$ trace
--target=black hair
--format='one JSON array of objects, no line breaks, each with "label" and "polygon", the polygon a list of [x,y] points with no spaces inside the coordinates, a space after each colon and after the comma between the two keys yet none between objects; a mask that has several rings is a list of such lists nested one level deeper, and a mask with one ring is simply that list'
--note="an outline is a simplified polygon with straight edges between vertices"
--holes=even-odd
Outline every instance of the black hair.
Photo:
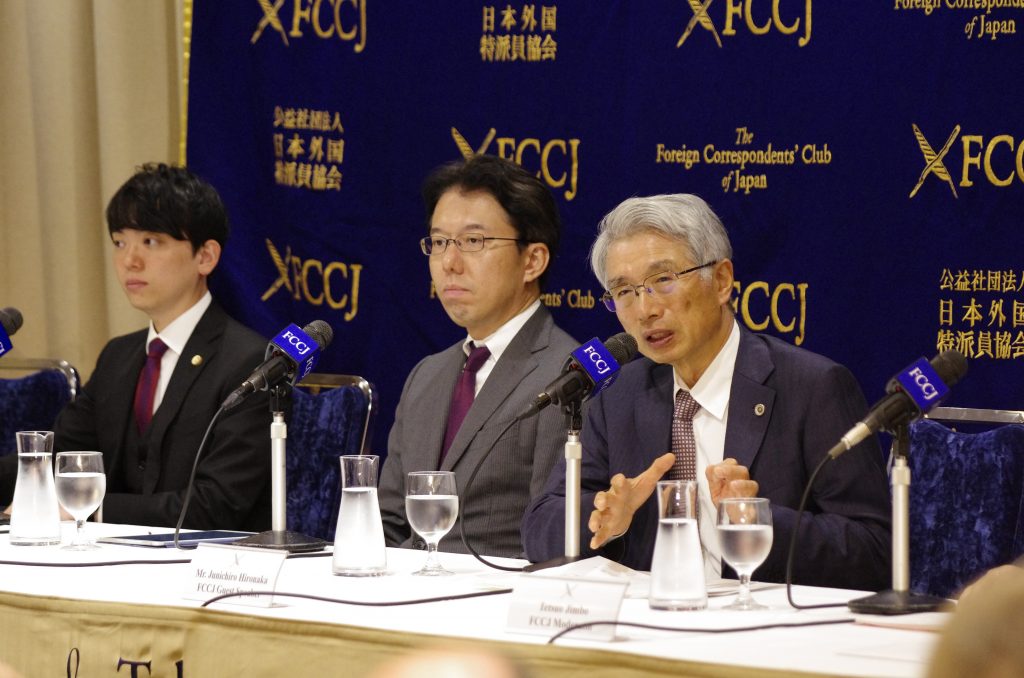
[{"label": "black hair", "polygon": [[529,243],[544,243],[550,252],[550,263],[539,279],[542,287],[558,249],[561,230],[559,211],[552,193],[544,183],[515,163],[493,155],[475,155],[467,160],[448,163],[437,168],[426,178],[422,189],[428,233],[435,208],[442,195],[452,188],[458,188],[465,192],[481,190],[490,193],[506,212],[519,238]]},{"label": "black hair", "polygon": [[215,189],[208,183],[184,167],[172,166],[162,163],[148,163],[138,168],[135,174],[122,185],[110,200],[106,212],[108,231],[112,236],[117,231],[132,229],[166,234],[177,240],[189,240],[195,253],[207,240],[215,240],[223,247],[228,237],[230,229],[224,204]]}]

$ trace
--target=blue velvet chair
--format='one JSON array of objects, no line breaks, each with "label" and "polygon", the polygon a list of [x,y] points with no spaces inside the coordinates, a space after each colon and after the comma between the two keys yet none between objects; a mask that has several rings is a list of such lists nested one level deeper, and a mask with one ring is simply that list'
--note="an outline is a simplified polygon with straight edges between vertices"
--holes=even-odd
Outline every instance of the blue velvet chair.
[{"label": "blue velvet chair", "polygon": [[10,454],[16,450],[16,432],[27,430],[52,430],[56,417],[64,406],[77,396],[80,380],[77,370],[66,361],[45,359],[21,359],[6,357],[0,361],[0,372],[18,376],[0,377],[0,455]]},{"label": "blue velvet chair", "polygon": [[909,462],[911,473],[909,529],[910,533],[910,585],[914,591],[949,597],[987,569],[1013,560],[1024,552],[1024,425],[1012,424],[977,433],[957,432],[936,421],[922,420],[911,425]]},{"label": "blue velvet chair", "polygon": [[344,375],[310,374],[293,391],[291,416],[288,425],[286,468],[287,482],[287,525],[289,530],[333,542],[341,494],[339,456],[370,453],[372,419],[376,408],[376,395],[371,383],[360,377]]}]

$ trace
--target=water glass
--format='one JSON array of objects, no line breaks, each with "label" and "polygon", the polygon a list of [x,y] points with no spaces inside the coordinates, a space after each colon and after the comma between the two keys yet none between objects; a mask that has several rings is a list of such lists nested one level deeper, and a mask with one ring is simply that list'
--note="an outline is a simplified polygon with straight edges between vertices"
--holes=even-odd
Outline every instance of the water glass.
[{"label": "water glass", "polygon": [[406,481],[406,516],[411,528],[423,538],[427,546],[427,558],[422,568],[412,574],[424,576],[440,576],[454,574],[442,566],[438,558],[437,551],[438,543],[452,528],[457,518],[459,505],[454,472],[409,472]]},{"label": "water glass", "polygon": [[377,494],[378,455],[345,455],[340,457],[342,488],[342,494],[335,537],[332,568],[333,574],[347,576],[379,576],[386,573],[386,553],[383,529]]},{"label": "water glass", "polygon": [[707,592],[704,573],[703,558],[697,523],[697,483],[693,481],[668,480],[657,482],[657,493],[659,521],[652,563],[649,602],[650,608],[668,610],[699,610],[707,607]]},{"label": "water glass", "polygon": [[76,534],[71,544],[61,547],[66,550],[83,551],[101,548],[83,534],[83,526],[88,517],[98,509],[105,495],[106,485],[102,453],[97,451],[59,452],[56,459],[55,475],[57,496],[60,503],[76,522]]},{"label": "water glass", "polygon": [[754,601],[750,592],[750,579],[752,574],[763,562],[770,551],[773,540],[772,516],[769,501],[765,498],[726,498],[719,501],[717,526],[722,557],[736,572],[739,578],[740,587],[737,599],[723,609],[738,610],[760,610],[768,607]]}]

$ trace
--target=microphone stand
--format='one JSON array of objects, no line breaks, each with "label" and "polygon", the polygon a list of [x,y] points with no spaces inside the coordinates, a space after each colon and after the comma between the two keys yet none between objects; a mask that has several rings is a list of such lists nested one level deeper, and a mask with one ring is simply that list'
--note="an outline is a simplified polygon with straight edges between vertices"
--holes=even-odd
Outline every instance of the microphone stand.
[{"label": "microphone stand", "polygon": [[582,427],[582,407],[579,399],[573,399],[565,405],[567,438],[564,448],[564,456],[566,464],[565,495],[564,552],[563,556],[527,566],[524,571],[530,572],[571,563],[580,559],[580,509],[582,445],[579,437]]},{"label": "microphone stand", "polygon": [[286,450],[287,426],[285,422],[284,411],[291,398],[292,385],[286,381],[270,388],[270,409],[272,416],[272,422],[270,427],[272,476],[271,481],[272,505],[272,530],[258,533],[235,542],[239,545],[281,550],[286,550],[293,553],[303,553],[323,550],[328,543],[324,540],[287,530],[286,497]]},{"label": "microphone stand", "polygon": [[910,590],[909,558],[909,490],[911,482],[911,474],[907,459],[909,452],[909,422],[904,422],[895,426],[892,445],[893,467],[890,475],[892,490],[892,589],[850,601],[847,606],[853,613],[895,615],[932,611],[947,603],[946,599],[916,592]]}]

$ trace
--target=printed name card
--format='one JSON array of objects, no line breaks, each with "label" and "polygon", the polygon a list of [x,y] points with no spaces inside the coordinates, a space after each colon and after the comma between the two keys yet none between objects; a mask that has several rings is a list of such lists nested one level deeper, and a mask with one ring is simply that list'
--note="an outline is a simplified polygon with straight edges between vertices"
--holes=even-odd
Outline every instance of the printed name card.
[{"label": "printed name card", "polygon": [[[274,591],[281,567],[287,556],[287,551],[236,546],[227,544],[204,544],[198,546],[190,564],[191,571],[188,577],[183,597],[192,600],[208,600],[222,594],[257,591],[262,592]],[[273,603],[273,595],[240,595],[224,599],[218,603],[263,607],[270,607]]]},{"label": "printed name card", "polygon": [[[607,622],[617,620],[627,586],[625,582],[562,578],[527,574],[520,577],[513,591],[507,626],[509,632],[551,636],[568,627],[598,621]],[[570,637],[596,640],[612,640],[615,635],[615,626],[609,623],[577,630]]]}]

